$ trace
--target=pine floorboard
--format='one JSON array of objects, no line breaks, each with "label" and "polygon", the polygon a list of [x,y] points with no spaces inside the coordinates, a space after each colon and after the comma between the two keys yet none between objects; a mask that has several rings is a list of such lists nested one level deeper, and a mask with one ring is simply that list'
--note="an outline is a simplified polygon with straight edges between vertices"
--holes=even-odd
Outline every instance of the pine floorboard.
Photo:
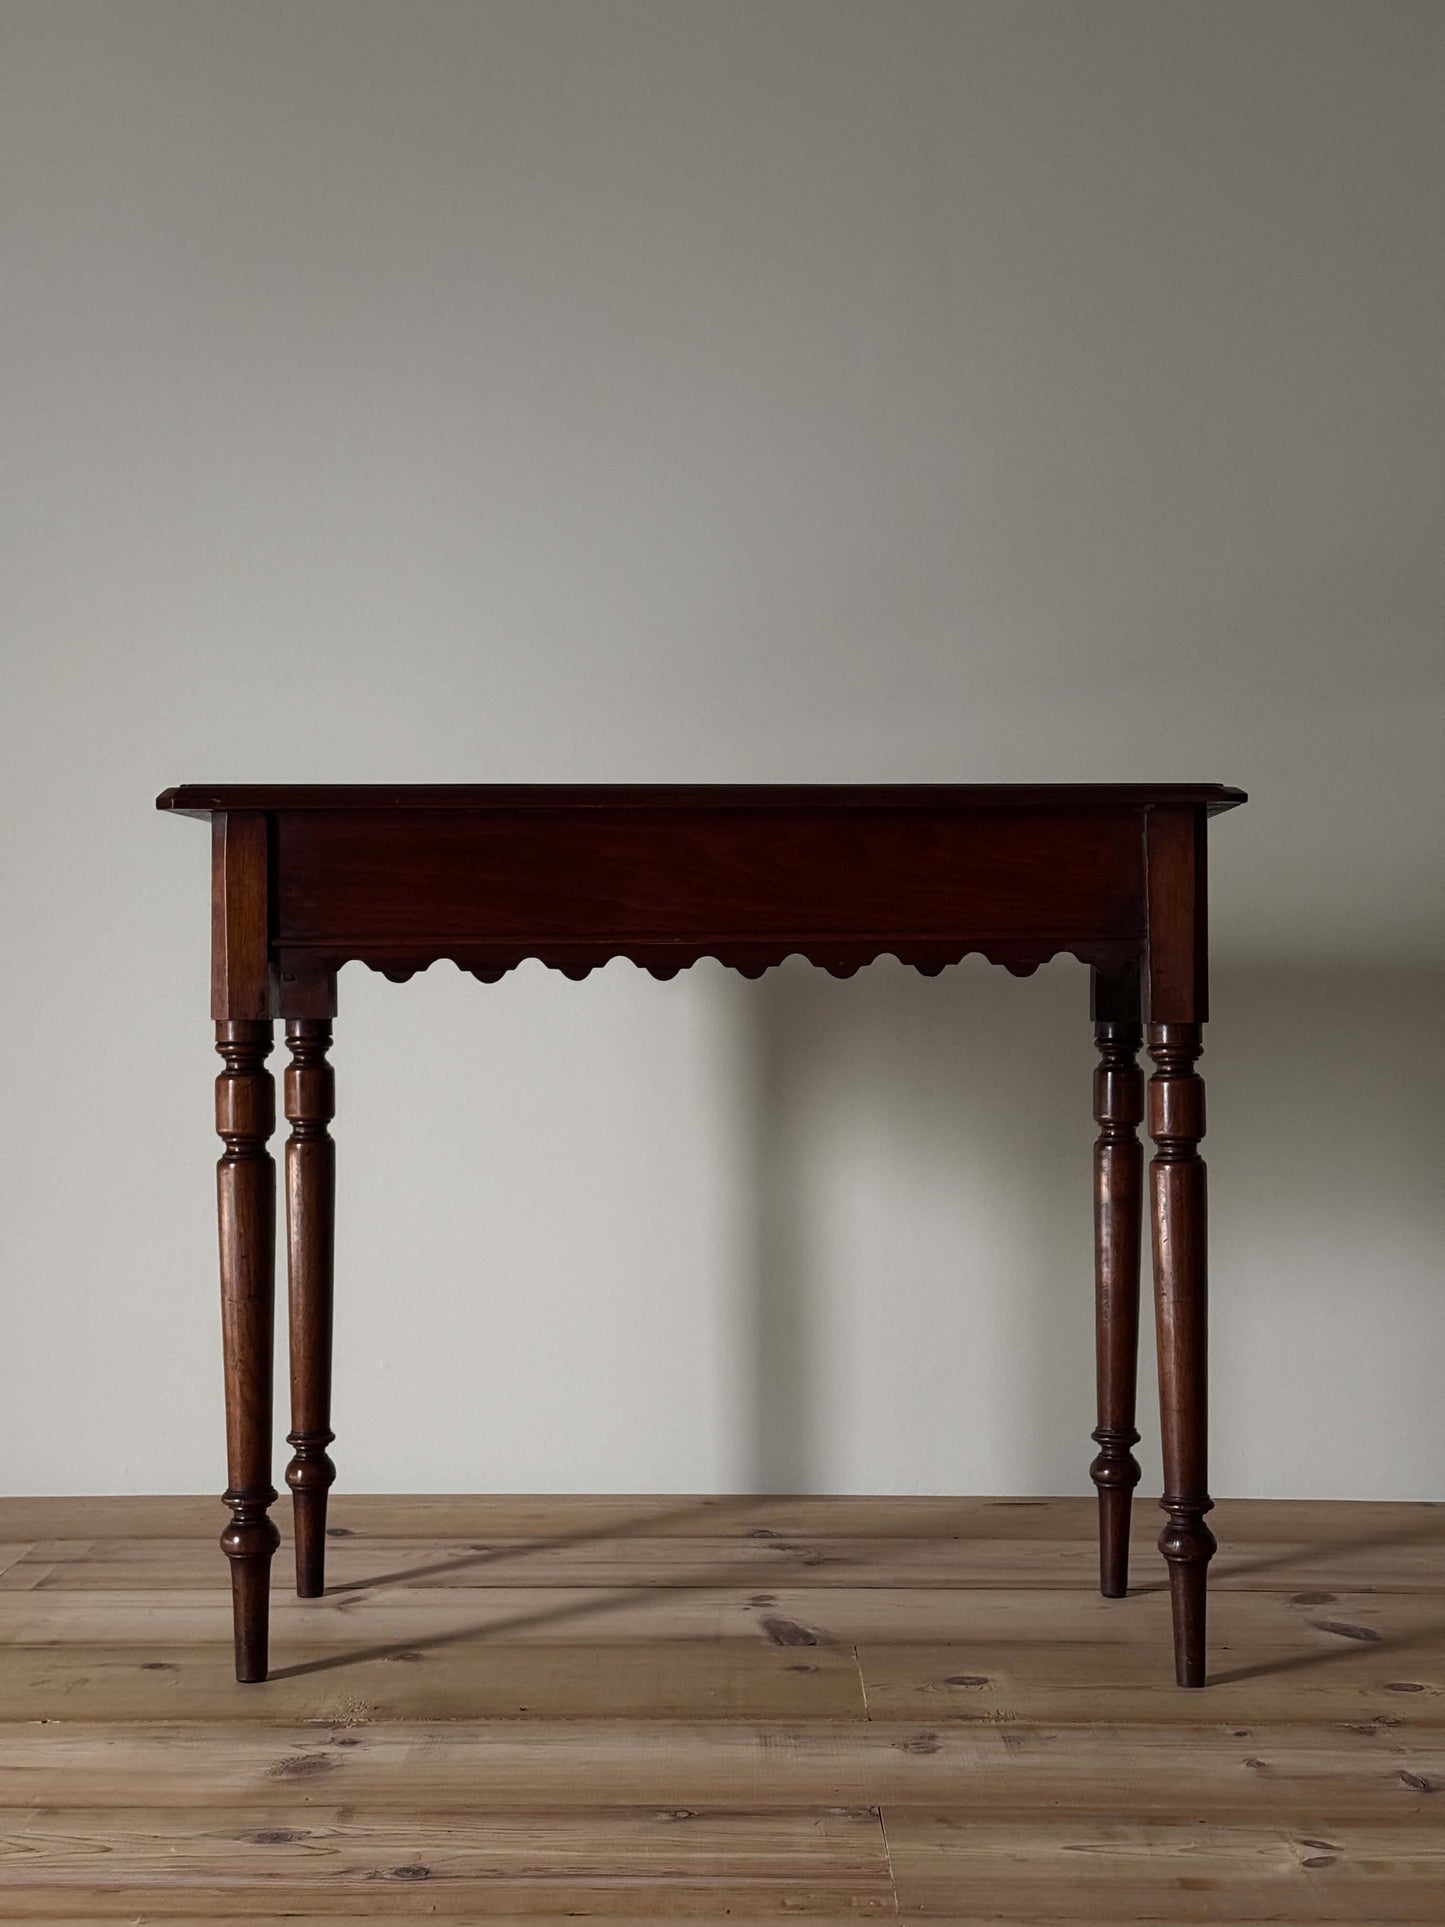
[{"label": "pine floorboard", "polygon": [[1184,1694],[1171,1685],[1168,1609],[1149,1506],[1136,1507],[1135,1590],[1122,1602],[1098,1598],[1089,1500],[336,1497],[328,1597],[303,1603],[288,1592],[288,1546],[274,1567],[272,1681],[242,1688],[230,1676],[228,1588],[215,1501],[190,1498],[0,1500],[0,1922],[324,1922],[411,1917],[461,1923],[679,1920],[953,1923],[1248,1922],[1445,1922],[1445,1506],[1222,1501],[1208,1689]]}]

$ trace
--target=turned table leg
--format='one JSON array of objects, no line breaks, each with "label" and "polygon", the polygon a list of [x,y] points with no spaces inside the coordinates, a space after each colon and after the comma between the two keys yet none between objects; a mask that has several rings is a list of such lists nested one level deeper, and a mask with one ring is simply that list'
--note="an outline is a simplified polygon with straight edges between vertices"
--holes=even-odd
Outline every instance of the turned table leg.
[{"label": "turned table leg", "polygon": [[333,1034],[329,1020],[304,1018],[287,1020],[285,1033],[292,1059],[284,1074],[284,1108],[291,1130],[285,1149],[288,1262],[292,1458],[284,1475],[293,1495],[297,1593],[304,1598],[323,1594],[327,1503],[336,1471],[327,1450],[335,1437],[330,1428],[335,1172],[335,1147],[327,1126],[334,1115],[334,1074],[326,1058]]},{"label": "turned table leg", "polygon": [[218,1165],[218,1205],[229,1489],[224,1496],[233,1516],[220,1537],[232,1578],[236,1678],[244,1683],[265,1680],[268,1666],[268,1596],[270,1564],[280,1538],[268,1510],[277,1496],[271,1481],[274,1308],[275,1172],[267,1145],[274,1128],[274,1083],[264,1064],[273,1046],[270,1021],[224,1019],[216,1024],[216,1048],[225,1066],[216,1083],[216,1128],[226,1147]]},{"label": "turned table leg", "polygon": [[1173,1612],[1176,1677],[1181,1686],[1202,1687],[1205,1677],[1207,1567],[1217,1543],[1204,1518],[1213,1505],[1207,1490],[1207,1331],[1205,1167],[1197,1146],[1205,1131],[1204,1086],[1194,1067],[1203,1046],[1199,1024],[1150,1022],[1147,1049],[1157,1068],[1148,1085],[1148,1125],[1157,1151],[1151,1166],[1153,1251],[1165,1484],[1161,1503],[1169,1518],[1158,1542],[1169,1568]]},{"label": "turned table leg", "polygon": [[1137,969],[1112,978],[1093,974],[1093,1010],[1100,1063],[1094,1074],[1094,1117],[1100,1128],[1094,1151],[1097,1426],[1092,1436],[1100,1449],[1089,1470],[1098,1491],[1101,1591],[1107,1597],[1123,1597],[1127,1590],[1131,1502],[1141,1472],[1132,1450],[1140,1437],[1135,1425],[1138,1347],[1143,1154],[1136,1130],[1143,1117],[1143,1077],[1136,1060],[1142,1040]]}]

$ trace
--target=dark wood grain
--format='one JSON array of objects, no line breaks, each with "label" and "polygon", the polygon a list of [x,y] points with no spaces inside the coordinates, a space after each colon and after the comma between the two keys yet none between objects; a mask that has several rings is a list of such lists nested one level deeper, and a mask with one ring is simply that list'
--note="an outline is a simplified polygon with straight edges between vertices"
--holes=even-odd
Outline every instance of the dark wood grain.
[{"label": "dark wood grain", "polygon": [[1093,1011],[1100,1062],[1094,1076],[1094,1117],[1100,1128],[1094,1151],[1097,1425],[1092,1437],[1100,1449],[1089,1470],[1100,1500],[1100,1589],[1108,1598],[1126,1595],[1132,1494],[1141,1472],[1132,1448],[1140,1436],[1135,1428],[1138,1346],[1143,1154],[1136,1130],[1144,1114],[1143,1077],[1136,1060],[1141,1041],[1139,972],[1130,969],[1113,977],[1093,976]]},{"label": "dark wood grain", "polygon": [[214,1020],[233,1019],[263,1020],[275,1016],[274,993],[275,969],[270,941],[269,906],[269,818],[255,811],[218,813],[212,821],[212,1016]]},{"label": "dark wood grain", "polygon": [[798,811],[559,810],[519,814],[283,811],[277,815],[277,944],[404,956],[414,944],[499,946],[504,953],[535,945],[710,945],[865,941],[870,946],[964,940],[1046,946],[1111,939],[1138,946],[1143,934],[1143,856],[1138,818],[1126,810]]},{"label": "dark wood grain", "polygon": [[1147,940],[1145,970],[1149,1053],[1156,1067],[1148,1089],[1148,1128],[1156,1146],[1150,1178],[1153,1263],[1166,1491],[1161,1502],[1169,1518],[1159,1540],[1169,1568],[1174,1614],[1176,1677],[1181,1685],[1201,1686],[1205,1678],[1206,1574],[1216,1543],[1204,1519],[1211,1505],[1207,1487],[1207,1262],[1205,1168],[1197,1148],[1204,1131],[1204,1087],[1194,1068],[1202,1048],[1201,1026],[1208,1016],[1206,828],[1204,810],[1198,806],[1168,804],[1146,813]]},{"label": "dark wood grain", "polygon": [[306,1598],[323,1594],[328,1494],[336,1473],[328,1448],[335,1438],[330,1426],[334,1246],[335,1148],[328,1127],[335,1113],[334,1073],[327,1059],[333,1032],[327,1020],[288,1019],[285,1031],[291,1059],[284,1076],[284,1108],[291,1130],[285,1147],[290,1361],[291,1427],[287,1441],[294,1451],[284,1476],[293,1496],[297,1593]]},{"label": "dark wood grain", "polygon": [[1205,810],[1171,805],[1152,809],[1145,815],[1147,892],[1146,1006],[1149,1022],[1202,1024],[1208,1017],[1206,841]]},{"label": "dark wood grain", "polygon": [[1205,1684],[1206,1573],[1217,1543],[1204,1518],[1212,1506],[1207,1479],[1207,1390],[1206,1174],[1197,1146],[1205,1130],[1204,1085],[1194,1068],[1202,1043],[1198,1025],[1150,1024],[1147,1049],[1156,1066],[1148,1088],[1148,1126],[1157,1151],[1151,1165],[1153,1252],[1165,1490],[1160,1503],[1168,1516],[1158,1544],[1168,1563],[1173,1606],[1176,1676],[1180,1685],[1195,1687]]},{"label": "dark wood grain", "polygon": [[987,786],[181,786],[158,797],[158,808],[213,818],[213,1012],[226,1065],[220,1196],[232,1521],[225,1538],[235,1587],[238,1675],[260,1679],[266,1670],[266,1577],[275,1543],[269,1452],[274,1185],[270,1156],[270,1019],[284,1016],[293,1057],[286,1081],[293,1458],[287,1476],[296,1500],[299,1590],[322,1590],[329,1456],[334,1164],[329,1046],[338,968],[353,958],[400,980],[446,956],[488,982],[532,956],[577,977],[618,955],[665,977],[708,955],[753,976],[795,952],[842,976],[887,953],[931,975],[973,950],[1021,975],[1068,951],[1095,971],[1098,1417],[1101,1588],[1123,1592],[1133,1483],[1140,1174],[1138,1053],[1142,994],[1155,1066],[1148,1116],[1157,1147],[1151,1192],[1169,1522],[1160,1541],[1171,1575],[1178,1679],[1193,1686],[1204,1680],[1204,1574],[1214,1542],[1205,1525],[1205,1272],[1202,1087],[1193,1070],[1207,1008],[1205,821],[1245,800],[1242,792],[1211,784]]},{"label": "dark wood grain", "polygon": [[225,1148],[218,1165],[218,1201],[228,1480],[225,1502],[233,1514],[219,1541],[230,1563],[233,1594],[236,1678],[246,1683],[266,1679],[268,1662],[268,1595],[270,1564],[280,1538],[268,1511],[277,1496],[271,1481],[274,1319],[275,1167],[267,1147],[275,1123],[274,1084],[264,1063],[272,1048],[272,1023],[235,1018],[216,1023],[216,1046],[225,1067],[216,1080],[216,1128]]}]

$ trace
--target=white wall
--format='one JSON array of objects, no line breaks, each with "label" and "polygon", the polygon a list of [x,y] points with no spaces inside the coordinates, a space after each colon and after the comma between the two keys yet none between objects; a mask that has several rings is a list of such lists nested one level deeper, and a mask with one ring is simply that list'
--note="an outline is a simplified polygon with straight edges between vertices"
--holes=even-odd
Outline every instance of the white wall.
[{"label": "white wall", "polygon": [[[1,1482],[12,1491],[219,1489],[223,1480],[213,1256],[205,832],[151,811],[154,792],[180,780],[1226,780],[1254,799],[1214,828],[1215,1013],[1209,1034],[1217,1492],[1433,1497],[1445,1476],[1442,841],[1441,113],[1445,8],[1417,0],[25,0],[4,7],[13,617],[4,659]],[[1086,1490],[1091,1404],[1088,1031],[1084,972],[1061,960],[1024,985],[975,961],[931,983],[884,963],[843,985],[794,963],[752,986],[709,965],[664,987],[618,963],[578,986],[529,966],[491,990],[442,967],[403,990],[348,966],[337,1033],[342,1184],[337,1457],[349,1488]]]}]

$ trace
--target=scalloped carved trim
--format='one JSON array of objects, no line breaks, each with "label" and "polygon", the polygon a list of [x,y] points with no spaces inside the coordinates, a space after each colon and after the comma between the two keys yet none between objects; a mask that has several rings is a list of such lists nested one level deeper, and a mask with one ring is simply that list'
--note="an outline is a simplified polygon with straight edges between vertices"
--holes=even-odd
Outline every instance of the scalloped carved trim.
[{"label": "scalloped carved trim", "polygon": [[930,977],[974,954],[1020,977],[1027,977],[1052,958],[1063,954],[1103,970],[1117,968],[1128,954],[1118,943],[1074,944],[1063,941],[902,942],[855,940],[834,941],[721,942],[697,944],[624,943],[558,944],[545,942],[509,950],[454,946],[398,955],[360,945],[323,955],[308,954],[309,974],[320,970],[333,972],[349,961],[359,961],[397,983],[446,960],[485,983],[494,983],[525,961],[538,961],[577,982],[619,956],[661,980],[668,980],[700,961],[708,958],[753,980],[795,955],[836,977],[849,978],[874,961],[887,956]]}]

